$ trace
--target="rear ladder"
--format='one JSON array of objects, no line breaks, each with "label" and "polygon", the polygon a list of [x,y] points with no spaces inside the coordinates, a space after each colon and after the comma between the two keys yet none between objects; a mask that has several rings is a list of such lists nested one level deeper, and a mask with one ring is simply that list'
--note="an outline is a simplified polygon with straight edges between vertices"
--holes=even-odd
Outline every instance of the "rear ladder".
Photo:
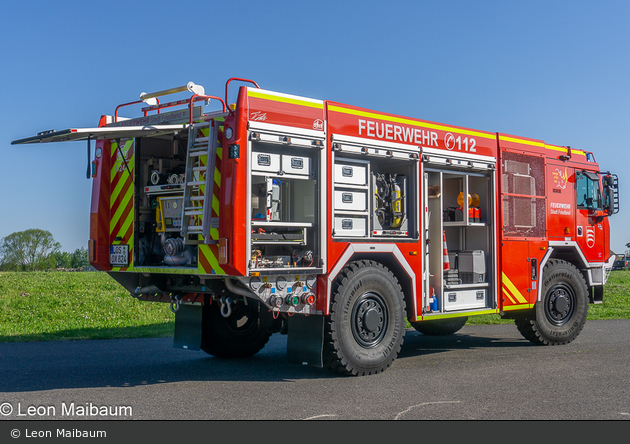
[{"label": "rear ladder", "polygon": [[[219,241],[211,239],[210,230],[218,225],[218,220],[212,220],[212,202],[215,177],[215,163],[218,143],[217,138],[217,128],[214,121],[191,124],[189,128],[187,157],[184,183],[183,212],[183,217],[181,234],[187,244],[215,244]],[[209,127],[207,138],[200,131]],[[202,161],[202,156],[206,156],[206,166]]]}]

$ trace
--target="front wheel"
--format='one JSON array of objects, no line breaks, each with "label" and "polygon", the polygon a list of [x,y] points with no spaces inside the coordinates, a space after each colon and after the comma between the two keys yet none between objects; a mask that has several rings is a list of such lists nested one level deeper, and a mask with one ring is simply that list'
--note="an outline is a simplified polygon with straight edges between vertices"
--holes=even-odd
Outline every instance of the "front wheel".
[{"label": "front wheel", "polygon": [[338,276],[333,287],[333,302],[330,315],[325,325],[324,362],[325,366],[332,370],[345,375],[366,375],[380,373],[389,367],[401,349],[405,331],[405,304],[401,288],[395,276],[380,263],[365,260],[353,262],[347,265]]},{"label": "front wheel", "polygon": [[586,283],[582,275],[576,267],[565,261],[552,258],[545,266],[543,272],[543,284],[541,289],[542,299],[536,303],[533,316],[515,319],[515,323],[520,333],[528,340],[539,345],[560,345],[570,343],[579,335],[585,324],[588,312],[588,292]]}]

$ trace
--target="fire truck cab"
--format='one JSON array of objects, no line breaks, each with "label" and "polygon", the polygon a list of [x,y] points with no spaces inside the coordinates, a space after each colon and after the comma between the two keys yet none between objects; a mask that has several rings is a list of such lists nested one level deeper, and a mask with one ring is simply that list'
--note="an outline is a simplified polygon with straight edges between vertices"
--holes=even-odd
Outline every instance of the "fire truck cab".
[{"label": "fire truck cab", "polygon": [[[513,319],[522,336],[537,344],[564,344],[576,338],[585,323],[589,303],[602,303],[604,285],[615,258],[610,252],[608,217],[619,210],[617,175],[601,171],[592,153],[521,137],[454,126],[369,110],[344,104],[265,90],[249,79],[233,78],[225,84],[225,98],[206,95],[202,86],[192,84],[140,96],[140,100],[121,104],[112,115],[102,116],[98,127],[44,132],[13,144],[87,139],[89,163],[88,176],[93,182],[89,252],[91,265],[109,274],[139,300],[167,302],[175,313],[175,346],[207,352],[221,358],[250,356],[262,349],[274,332],[288,333],[288,360],[351,375],[375,374],[389,367],[400,351],[407,323],[425,335],[454,334],[471,315],[494,314]],[[120,118],[120,108],[141,105],[141,117]],[[228,105],[229,85],[240,81],[236,103]],[[162,102],[158,98],[189,91],[189,98]],[[219,110],[207,111],[217,102]]]}]

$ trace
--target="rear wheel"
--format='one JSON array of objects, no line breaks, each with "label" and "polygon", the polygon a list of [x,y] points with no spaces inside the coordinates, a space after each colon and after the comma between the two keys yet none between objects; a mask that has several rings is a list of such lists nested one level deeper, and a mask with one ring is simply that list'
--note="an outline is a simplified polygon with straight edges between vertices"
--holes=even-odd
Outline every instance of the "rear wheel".
[{"label": "rear wheel", "polygon": [[422,321],[423,322],[410,322],[415,330],[425,335],[435,336],[442,335],[451,335],[458,331],[464,326],[467,321],[468,317],[460,317],[456,318]]},{"label": "rear wheel", "polygon": [[583,329],[588,313],[588,291],[586,283],[582,275],[576,267],[565,261],[552,258],[545,266],[543,272],[542,299],[536,303],[532,316],[515,320],[516,326],[523,337],[536,344],[543,345],[559,345],[566,344],[574,340]]},{"label": "rear wheel", "polygon": [[405,304],[401,288],[395,276],[382,264],[368,260],[353,262],[346,266],[336,279],[333,289],[333,301],[330,314],[325,326],[324,361],[325,366],[332,370],[345,375],[366,375],[379,373],[389,367],[401,349],[405,331]]},{"label": "rear wheel", "polygon": [[230,316],[224,317],[221,313],[221,305],[215,302],[203,306],[202,342],[201,349],[207,353],[219,358],[240,358],[252,356],[260,351],[268,341],[273,332],[272,323],[264,313],[260,313],[260,303],[249,299],[247,305],[242,301],[238,301],[233,304]]}]

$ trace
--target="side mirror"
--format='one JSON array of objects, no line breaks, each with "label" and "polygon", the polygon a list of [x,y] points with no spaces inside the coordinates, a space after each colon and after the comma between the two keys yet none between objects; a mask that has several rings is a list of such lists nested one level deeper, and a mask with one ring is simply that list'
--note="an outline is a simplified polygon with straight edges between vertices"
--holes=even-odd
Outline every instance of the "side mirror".
[{"label": "side mirror", "polygon": [[605,211],[610,214],[613,214],[615,207],[614,203],[615,201],[615,191],[612,187],[608,186],[605,189],[606,196],[605,199]]},{"label": "side mirror", "polygon": [[604,189],[604,194],[603,195],[604,199],[604,203],[603,207],[607,215],[611,215],[617,213],[619,210],[619,200],[618,179],[616,175],[609,173],[602,177],[602,182]]}]

